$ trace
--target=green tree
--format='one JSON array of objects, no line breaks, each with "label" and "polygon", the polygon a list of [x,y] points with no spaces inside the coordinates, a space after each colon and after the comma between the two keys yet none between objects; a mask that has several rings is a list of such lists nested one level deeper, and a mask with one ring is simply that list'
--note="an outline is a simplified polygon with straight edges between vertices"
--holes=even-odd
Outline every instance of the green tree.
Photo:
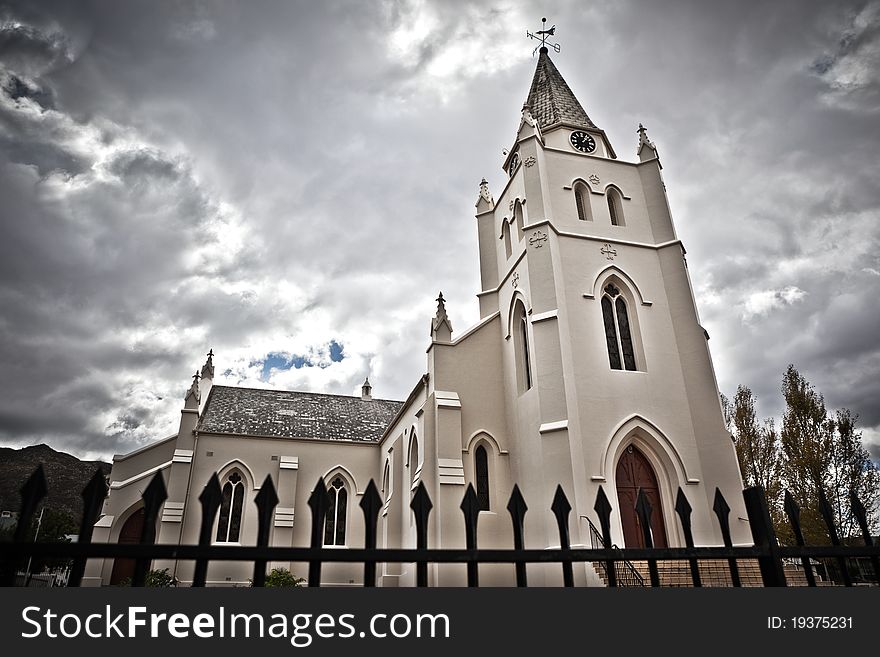
[{"label": "green tree", "polygon": [[732,403],[727,401],[728,407],[725,411],[729,418],[729,428],[734,436],[736,451],[744,486],[763,486],[774,523],[778,528],[783,520],[782,510],[781,456],[779,445],[779,437],[772,418],[759,423],[756,413],[756,398],[748,387],[739,385]]},{"label": "green tree", "polygon": [[781,433],[782,479],[801,509],[801,523],[804,536],[808,543],[827,544],[831,536],[819,510],[819,493],[823,491],[832,507],[839,536],[844,539],[853,535],[858,528],[849,503],[850,490],[857,493],[866,509],[875,530],[880,476],[861,443],[861,433],[855,429],[857,418],[845,409],[836,412],[834,417],[829,416],[823,398],[792,364],[783,375],[782,391],[786,404]]}]

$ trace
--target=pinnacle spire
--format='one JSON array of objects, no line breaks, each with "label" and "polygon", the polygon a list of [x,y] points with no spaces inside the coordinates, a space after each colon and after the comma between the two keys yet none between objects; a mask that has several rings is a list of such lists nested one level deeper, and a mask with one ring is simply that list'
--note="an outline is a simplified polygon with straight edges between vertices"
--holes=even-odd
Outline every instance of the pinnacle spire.
[{"label": "pinnacle spire", "polygon": [[442,341],[447,342],[451,340],[452,328],[451,323],[446,313],[445,302],[441,291],[437,299],[438,305],[435,317],[432,321],[431,332],[432,339],[436,341]]},{"label": "pinnacle spire", "polygon": [[530,113],[544,132],[553,127],[562,123],[576,127],[598,129],[589,117],[551,60],[546,48],[540,48],[538,62],[526,102]]},{"label": "pinnacle spire", "polygon": [[368,401],[372,399],[371,393],[372,387],[367,376],[365,378],[364,384],[362,386],[362,392],[361,396],[362,400]]}]

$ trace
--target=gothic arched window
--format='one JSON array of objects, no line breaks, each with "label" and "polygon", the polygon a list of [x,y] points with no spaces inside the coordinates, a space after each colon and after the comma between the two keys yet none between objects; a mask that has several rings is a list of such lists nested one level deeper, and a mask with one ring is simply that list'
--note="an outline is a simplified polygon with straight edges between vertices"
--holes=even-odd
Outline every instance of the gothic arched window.
[{"label": "gothic arched window", "polygon": [[619,226],[624,225],[620,193],[615,188],[609,188],[606,193],[610,217],[612,225]]},{"label": "gothic arched window", "polygon": [[520,394],[532,388],[532,377],[530,361],[528,322],[524,305],[521,301],[517,301],[514,312],[512,329],[516,361],[517,381]]},{"label": "gothic arched window", "polygon": [[524,215],[521,200],[516,200],[514,207],[514,215],[517,232],[517,240],[521,241],[524,234]]},{"label": "gothic arched window", "polygon": [[328,490],[330,502],[325,519],[324,546],[345,546],[346,532],[347,502],[348,495],[344,480],[340,476],[336,476],[332,481]]},{"label": "gothic arched window", "polygon": [[502,220],[502,235],[504,243],[506,258],[510,258],[512,252],[512,248],[510,231],[510,227],[508,223],[506,218]]},{"label": "gothic arched window", "polygon": [[591,221],[592,218],[590,210],[589,191],[585,185],[579,182],[574,185],[574,193],[577,211],[578,219],[582,221]]},{"label": "gothic arched window", "polygon": [[475,450],[474,461],[476,488],[478,503],[479,510],[490,510],[489,480],[488,457],[486,449],[483,445],[479,445]]},{"label": "gothic arched window", "polygon": [[601,302],[606,341],[609,357],[610,368],[615,369],[636,370],[635,356],[628,312],[626,302],[619,290],[613,283],[609,283],[604,289],[604,293]]},{"label": "gothic arched window", "polygon": [[408,458],[410,477],[411,488],[414,490],[418,482],[418,475],[419,471],[418,464],[418,443],[416,435],[414,433],[410,442],[410,446]]},{"label": "gothic arched window", "polygon": [[237,543],[240,539],[244,501],[244,484],[241,474],[234,470],[227,477],[222,489],[222,495],[216,537],[216,543],[226,542]]}]

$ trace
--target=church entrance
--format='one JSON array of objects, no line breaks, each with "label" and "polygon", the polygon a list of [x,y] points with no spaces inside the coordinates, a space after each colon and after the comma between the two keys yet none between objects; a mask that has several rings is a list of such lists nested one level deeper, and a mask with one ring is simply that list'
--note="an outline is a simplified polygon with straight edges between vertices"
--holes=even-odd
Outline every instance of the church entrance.
[{"label": "church entrance", "polygon": [[[126,521],[121,529],[118,541],[119,544],[135,544],[140,542],[144,521],[144,509],[141,508],[130,516]],[[128,559],[116,558],[114,562],[110,581],[110,585],[117,585],[125,579],[133,577],[135,566],[135,559]]]},{"label": "church entrance", "polygon": [[643,453],[631,444],[626,449],[618,464],[616,472],[616,484],[624,537],[625,547],[642,549],[645,545],[642,528],[635,508],[640,487],[644,491],[652,508],[651,528],[654,547],[667,547],[667,543],[659,489],[656,476],[651,465]]}]

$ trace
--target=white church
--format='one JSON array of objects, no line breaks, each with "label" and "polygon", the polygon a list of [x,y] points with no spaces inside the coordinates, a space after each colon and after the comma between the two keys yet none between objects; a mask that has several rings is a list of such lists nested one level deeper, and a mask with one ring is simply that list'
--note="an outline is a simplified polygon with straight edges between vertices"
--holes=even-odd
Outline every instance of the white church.
[{"label": "white church", "polygon": [[[197,497],[214,472],[219,476],[224,496],[213,533],[214,544],[255,545],[257,522],[254,500],[266,476],[270,474],[279,494],[269,545],[308,546],[311,526],[307,501],[319,476],[327,483],[332,503],[323,529],[324,545],[341,549],[364,546],[363,516],[358,504],[371,478],[385,501],[379,517],[378,548],[414,547],[415,529],[410,504],[413,489],[423,482],[434,504],[429,521],[429,548],[460,548],[466,545],[461,500],[470,482],[479,498],[478,546],[512,548],[512,527],[506,504],[515,482],[526,499],[525,548],[558,548],[558,526],[549,508],[558,483],[571,501],[571,546],[590,547],[588,518],[598,525],[593,507],[600,484],[610,499],[613,542],[620,546],[643,546],[634,501],[641,487],[654,508],[651,530],[655,546],[684,546],[684,539],[673,511],[679,486],[693,507],[693,534],[696,545],[723,544],[712,506],[716,486],[731,505],[733,544],[751,544],[734,445],[724,423],[705,329],[700,325],[682,244],[673,227],[657,150],[639,125],[636,162],[619,160],[606,134],[592,122],[542,47],[517,133],[503,165],[508,181],[494,198],[483,180],[475,208],[481,278],[478,298],[481,321],[463,332],[454,332],[441,294],[430,329],[426,371],[403,402],[373,398],[367,381],[360,397],[213,385],[213,353],[185,397],[178,434],[113,459],[110,493],[94,532],[96,542],[138,542],[143,521],[141,494],[155,473],[161,472],[169,492],[156,530],[158,544],[197,544],[201,512]],[[212,562],[206,579],[209,586],[247,586],[254,566],[246,562]],[[83,585],[113,585],[131,573],[130,561],[91,559]],[[362,564],[325,564],[321,578],[326,586],[361,585]],[[415,564],[379,564],[377,586],[414,586]],[[467,572],[463,565],[429,564],[430,585],[464,586]],[[481,565],[481,585],[513,585],[513,565]],[[529,585],[557,586],[563,582],[559,566],[529,566]],[[168,567],[185,587],[192,581],[194,562],[155,561],[153,568]],[[590,564],[575,564],[575,585],[601,584]],[[306,577],[307,563],[270,563]]]}]

